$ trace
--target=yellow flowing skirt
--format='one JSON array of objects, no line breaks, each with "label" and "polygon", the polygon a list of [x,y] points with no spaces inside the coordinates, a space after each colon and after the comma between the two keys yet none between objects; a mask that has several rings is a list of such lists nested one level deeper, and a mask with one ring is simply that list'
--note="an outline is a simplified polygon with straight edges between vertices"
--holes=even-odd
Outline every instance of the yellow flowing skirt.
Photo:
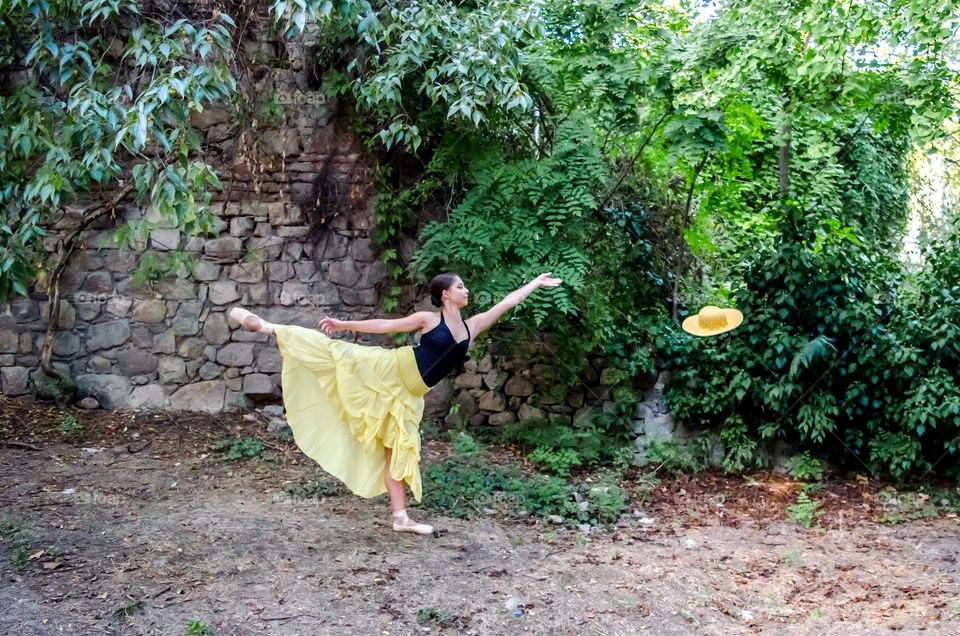
[{"label": "yellow flowing skirt", "polygon": [[393,449],[390,473],[394,479],[408,484],[417,501],[421,501],[422,487],[419,467],[420,451],[419,427],[424,407],[423,395],[430,389],[422,381],[411,346],[392,349],[362,345],[329,338],[320,331],[296,326],[276,326],[275,333],[282,358],[281,384],[287,419],[299,448],[328,472],[339,479],[354,493],[363,497],[374,497],[384,493],[385,448]]}]

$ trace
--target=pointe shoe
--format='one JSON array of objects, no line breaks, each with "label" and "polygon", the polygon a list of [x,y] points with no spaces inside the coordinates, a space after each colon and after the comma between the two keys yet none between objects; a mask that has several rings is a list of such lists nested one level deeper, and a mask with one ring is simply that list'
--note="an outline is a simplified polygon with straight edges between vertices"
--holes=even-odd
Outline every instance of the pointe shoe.
[{"label": "pointe shoe", "polygon": [[423,535],[431,535],[434,531],[433,527],[429,525],[415,522],[408,517],[405,510],[401,510],[393,512],[393,520],[392,527],[394,531],[403,532],[410,532]]},{"label": "pointe shoe", "polygon": [[251,312],[242,308],[234,307],[228,314],[228,318],[239,325],[245,330],[263,333],[272,334],[274,330],[272,324],[260,318]]}]

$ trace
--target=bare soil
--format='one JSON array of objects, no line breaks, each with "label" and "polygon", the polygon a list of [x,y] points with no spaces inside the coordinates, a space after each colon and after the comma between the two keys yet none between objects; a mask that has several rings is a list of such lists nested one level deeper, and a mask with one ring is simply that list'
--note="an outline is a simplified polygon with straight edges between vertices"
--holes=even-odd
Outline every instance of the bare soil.
[{"label": "bare soil", "polygon": [[[811,531],[785,519],[803,484],[769,473],[669,477],[644,491],[642,480],[625,484],[637,513],[612,530],[585,533],[539,520],[453,519],[414,509],[415,516],[439,528],[439,538],[391,532],[385,499],[364,500],[342,491],[291,443],[266,437],[261,424],[236,415],[82,412],[6,399],[0,407],[0,634],[187,634],[192,621],[202,622],[215,634],[402,634],[425,633],[502,634],[960,634],[960,523],[954,513],[896,524],[875,522],[891,511],[884,485],[858,476],[828,479],[815,497],[824,512]],[[228,462],[210,450],[215,440],[248,435],[267,440],[268,457]],[[450,452],[445,442],[425,443],[424,465]],[[300,484],[330,494],[314,497],[292,489]],[[506,608],[511,597],[519,612]]]}]

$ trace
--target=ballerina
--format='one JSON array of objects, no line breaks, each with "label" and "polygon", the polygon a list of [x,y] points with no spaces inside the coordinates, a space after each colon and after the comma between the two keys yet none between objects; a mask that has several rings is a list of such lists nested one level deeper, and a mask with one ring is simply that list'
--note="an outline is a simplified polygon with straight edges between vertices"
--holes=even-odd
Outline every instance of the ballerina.
[{"label": "ballerina", "polygon": [[[412,521],[406,511],[405,483],[419,503],[422,496],[419,426],[424,407],[424,395],[466,359],[472,341],[538,288],[559,286],[562,281],[546,272],[513,292],[486,311],[463,320],[460,312],[469,302],[469,291],[459,276],[449,273],[434,276],[429,285],[432,304],[441,311],[421,311],[402,318],[347,321],[325,316],[319,323],[319,331],[292,325],[273,324],[238,306],[229,312],[229,318],[247,330],[274,335],[282,357],[281,384],[287,419],[299,448],[359,496],[370,498],[388,492],[394,531],[433,534],[432,526]],[[327,337],[342,330],[376,334],[421,332],[420,344],[391,349],[348,342]]]}]

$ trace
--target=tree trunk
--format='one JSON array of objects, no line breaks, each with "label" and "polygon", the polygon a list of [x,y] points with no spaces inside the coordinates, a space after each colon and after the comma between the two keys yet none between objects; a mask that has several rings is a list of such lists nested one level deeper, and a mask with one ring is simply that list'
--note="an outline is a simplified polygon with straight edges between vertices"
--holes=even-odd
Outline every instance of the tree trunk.
[{"label": "tree trunk", "polygon": [[129,185],[116,193],[112,199],[89,206],[82,213],[80,222],[63,240],[56,263],[49,279],[49,292],[47,312],[47,327],[40,360],[40,366],[44,373],[57,381],[64,387],[72,386],[72,381],[61,374],[52,364],[52,348],[59,324],[61,293],[60,283],[62,275],[77,244],[81,233],[93,222],[114,210],[116,205],[134,190],[134,185]]},{"label": "tree trunk", "polygon": [[783,91],[784,102],[783,111],[784,123],[781,132],[781,143],[779,155],[779,192],[781,201],[783,201],[789,196],[789,155],[792,131],[788,113],[790,108],[791,100],[789,90],[786,86]]}]

